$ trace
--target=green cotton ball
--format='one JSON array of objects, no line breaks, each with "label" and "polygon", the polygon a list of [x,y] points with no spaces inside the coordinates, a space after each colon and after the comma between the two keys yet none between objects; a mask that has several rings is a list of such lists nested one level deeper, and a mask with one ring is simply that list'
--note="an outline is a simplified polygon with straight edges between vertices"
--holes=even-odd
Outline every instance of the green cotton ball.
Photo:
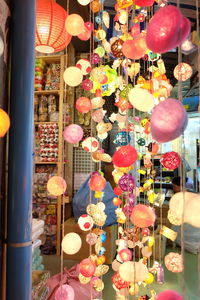
[{"label": "green cotton ball", "polygon": [[145,139],[143,138],[141,138],[137,141],[138,145],[143,146],[146,144]]}]

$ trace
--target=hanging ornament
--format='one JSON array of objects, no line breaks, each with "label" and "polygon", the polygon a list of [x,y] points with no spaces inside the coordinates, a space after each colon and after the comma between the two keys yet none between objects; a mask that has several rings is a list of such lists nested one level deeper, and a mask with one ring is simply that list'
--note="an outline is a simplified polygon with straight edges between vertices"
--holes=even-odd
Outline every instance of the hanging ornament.
[{"label": "hanging ornament", "polygon": [[69,43],[70,43],[71,39],[71,34],[67,33],[64,26],[66,18],[68,14],[64,9],[53,0],[36,0],[36,38],[35,47],[36,51],[43,53],[54,53],[59,52],[66,48]]},{"label": "hanging ornament", "polygon": [[180,63],[175,67],[174,72],[174,76],[177,80],[181,81],[185,81],[189,79],[192,75],[192,68],[189,64],[185,63]]},{"label": "hanging ornament", "polygon": [[138,155],[137,152],[133,146],[127,145],[128,146],[123,146],[118,149],[114,154],[112,158],[113,164],[117,167],[128,167],[132,165],[137,159]]},{"label": "hanging ornament", "polygon": [[145,228],[153,225],[155,221],[156,218],[155,213],[151,207],[141,204],[137,204],[133,209],[130,220],[136,226],[140,228]]},{"label": "hanging ornament", "polygon": [[85,139],[82,143],[82,148],[87,152],[94,152],[98,150],[99,144],[97,139],[93,137],[89,137]]},{"label": "hanging ornament", "polygon": [[77,0],[79,4],[80,4],[84,6],[88,5],[91,1],[92,0]]},{"label": "hanging ornament", "polygon": [[120,289],[127,288],[129,286],[129,282],[128,281],[124,281],[121,277],[119,273],[120,272],[116,272],[112,277],[112,281],[116,288],[120,290]]},{"label": "hanging ornament", "polygon": [[82,260],[79,265],[79,269],[81,274],[86,277],[92,277],[94,274],[96,269],[96,265],[95,264],[91,259],[87,258],[83,260]]},{"label": "hanging ornament", "polygon": [[88,91],[92,90],[93,86],[93,82],[89,79],[85,79],[84,81],[83,79],[82,85],[83,89],[87,91]]},{"label": "hanging ornament", "polygon": [[84,21],[80,15],[76,14],[70,14],[72,15],[68,15],[65,22],[65,26],[66,30],[69,34],[73,36],[77,36],[83,32],[84,30]]},{"label": "hanging ornament", "polygon": [[163,166],[167,169],[170,170],[174,170],[179,167],[180,163],[181,163],[181,159],[178,153],[173,151],[172,152],[168,152],[162,155],[160,161]]},{"label": "hanging ornament", "polygon": [[66,127],[65,127],[63,135],[64,137],[64,141],[65,139],[68,143],[75,144],[81,141],[83,137],[83,130],[79,125],[75,124],[72,124],[70,125]]},{"label": "hanging ornament", "polygon": [[122,58],[124,55],[122,51],[122,47],[124,42],[122,39],[118,39],[113,43],[111,45],[111,51],[113,56],[118,58]]},{"label": "hanging ornament", "polygon": [[147,112],[149,112],[154,106],[154,99],[153,95],[146,90],[138,87],[137,87],[130,89],[128,96],[130,102],[133,106],[134,107],[140,111]]},{"label": "hanging ornament", "polygon": [[101,191],[105,188],[106,184],[106,182],[105,178],[101,175],[100,174],[99,172],[95,172],[91,177],[89,183],[90,190],[97,191]]},{"label": "hanging ornament", "polygon": [[133,190],[135,187],[135,181],[134,177],[130,174],[124,174],[120,179],[118,184],[119,184],[120,187],[122,191],[133,191]]},{"label": "hanging ornament", "polygon": [[166,290],[161,292],[157,295],[157,296],[156,300],[173,300],[171,299],[176,300],[184,300],[184,299],[180,294],[173,290]]},{"label": "hanging ornament", "polygon": [[56,291],[55,296],[55,300],[65,299],[66,300],[73,300],[75,299],[75,295],[74,290],[70,285],[66,284],[61,284]]},{"label": "hanging ornament", "polygon": [[135,4],[142,7],[147,7],[152,6],[155,0],[135,0]]},{"label": "hanging ornament", "polygon": [[93,221],[92,217],[86,214],[85,215],[81,215],[78,220],[78,224],[81,230],[86,231],[92,230],[91,229],[93,226]]},{"label": "hanging ornament", "polygon": [[10,126],[10,120],[9,116],[4,110],[0,108],[0,137],[4,137],[8,130],[9,130]]},{"label": "hanging ornament", "polygon": [[107,11],[103,11],[102,16],[103,22],[107,29],[108,27],[109,29],[110,21],[110,17],[108,12]]},{"label": "hanging ornament", "polygon": [[146,35],[143,33],[142,32],[139,36],[132,40],[126,40],[123,45],[122,47],[122,51],[124,55],[125,56],[130,59],[138,59],[142,58],[148,49],[146,42]]},{"label": "hanging ornament", "polygon": [[89,61],[90,60],[85,59],[81,59],[77,61],[76,66],[77,67],[82,71],[83,75],[86,75],[90,73],[91,71],[91,65]]},{"label": "hanging ornament", "polygon": [[78,252],[80,249],[82,245],[82,241],[80,237],[77,233],[72,232],[65,235],[65,236],[62,241],[62,249],[66,254],[71,255],[72,255]]},{"label": "hanging ornament", "polygon": [[81,70],[79,68],[71,66],[71,67],[66,68],[66,70],[64,72],[63,77],[64,75],[64,80],[66,84],[72,87],[78,86],[82,81],[83,79],[83,74]]},{"label": "hanging ornament", "polygon": [[58,176],[53,176],[48,180],[47,185],[47,189],[50,194],[54,196],[58,196],[62,195],[66,191],[67,185],[65,181],[62,177]]},{"label": "hanging ornament", "polygon": [[183,271],[183,260],[182,255],[181,255],[178,253],[171,252],[166,255],[164,260],[165,262],[166,267],[169,271],[173,272],[178,273]]},{"label": "hanging ornament", "polygon": [[101,9],[101,4],[99,0],[94,0],[90,3],[90,7],[93,13],[96,13],[100,11]]},{"label": "hanging ornament", "polygon": [[139,262],[127,261],[122,264],[121,265],[119,269],[119,274],[122,279],[129,282],[136,283],[134,282],[144,281],[148,276],[148,270],[146,266],[143,263]]},{"label": "hanging ornament", "polygon": [[91,31],[89,30],[88,29],[85,25],[84,23],[84,27],[81,33],[77,35],[77,36],[80,40],[85,41],[89,40],[91,36]]},{"label": "hanging ornament", "polygon": [[86,97],[81,97],[77,99],[76,102],[76,109],[81,113],[88,113],[91,109],[92,108],[90,99]]}]

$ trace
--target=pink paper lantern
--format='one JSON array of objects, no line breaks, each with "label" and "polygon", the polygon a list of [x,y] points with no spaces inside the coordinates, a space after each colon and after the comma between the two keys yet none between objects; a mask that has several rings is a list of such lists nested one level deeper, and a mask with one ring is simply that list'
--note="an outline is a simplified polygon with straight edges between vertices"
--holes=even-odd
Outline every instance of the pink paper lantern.
[{"label": "pink paper lantern", "polygon": [[76,104],[76,108],[79,112],[84,113],[88,113],[92,108],[91,102],[89,98],[85,97],[81,97],[77,99]]},{"label": "pink paper lantern", "polygon": [[50,194],[54,196],[58,196],[62,195],[66,191],[67,185],[65,181],[62,177],[58,176],[53,176],[48,180],[47,185],[47,189]]},{"label": "pink paper lantern", "polygon": [[89,30],[88,29],[85,25],[84,23],[84,27],[83,30],[78,36],[79,39],[85,41],[89,40],[91,36],[91,31]]},{"label": "pink paper lantern", "polygon": [[180,294],[173,290],[165,290],[158,294],[156,299],[159,300],[184,300],[184,299]]},{"label": "pink paper lantern", "polygon": [[117,167],[128,167],[132,165],[136,161],[138,156],[137,152],[134,147],[130,146],[131,145],[127,145],[119,148],[114,154],[112,158],[113,164]]},{"label": "pink paper lantern", "polygon": [[162,155],[160,161],[163,166],[169,170],[175,170],[180,165],[181,161],[181,159],[178,153],[173,151],[172,152],[168,152]]},{"label": "pink paper lantern", "polygon": [[178,80],[182,81],[186,81],[188,79],[192,76],[192,68],[189,64],[185,63],[180,63],[175,67],[174,72],[174,77]]},{"label": "pink paper lantern", "polygon": [[91,176],[89,183],[90,190],[95,191],[101,191],[105,188],[106,184],[106,181],[104,177],[97,172],[96,174],[95,172],[95,174]]},{"label": "pink paper lantern", "polygon": [[136,0],[134,1],[135,5],[142,6],[143,7],[148,6],[148,7],[153,5],[154,1],[155,0]]},{"label": "pink paper lantern", "polygon": [[74,300],[75,296],[74,290],[70,285],[66,284],[62,285],[57,289],[57,290],[55,294],[55,300]]},{"label": "pink paper lantern", "polygon": [[87,258],[83,260],[82,260],[79,265],[79,269],[81,274],[86,277],[92,277],[94,275],[96,268],[96,267],[95,263],[88,258]]},{"label": "pink paper lantern", "polygon": [[156,218],[155,213],[151,207],[141,204],[137,204],[133,209],[130,219],[132,223],[136,226],[141,228],[145,228],[153,225],[155,221]]},{"label": "pink paper lantern", "polygon": [[73,144],[77,143],[81,141],[83,137],[83,130],[79,125],[75,124],[72,124],[70,125],[66,127],[65,126],[64,133],[64,140],[65,140],[69,143]]},{"label": "pink paper lantern", "polygon": [[158,104],[154,109],[151,118],[151,132],[153,139],[160,143],[163,143],[171,141],[179,137],[184,131],[186,127],[188,122],[187,113],[184,107],[180,101],[175,99],[169,99],[171,98],[168,99],[163,101]]},{"label": "pink paper lantern", "polygon": [[137,37],[140,33],[140,26],[137,22],[137,24],[134,24],[131,28],[131,32],[130,33],[132,37]]},{"label": "pink paper lantern", "polygon": [[92,22],[88,21],[89,22],[85,22],[85,24],[84,24],[87,29],[91,32],[94,30],[94,24]]},{"label": "pink paper lantern", "polygon": [[144,56],[146,51],[148,50],[146,42],[146,38],[145,34],[141,33],[138,37],[133,40],[128,40],[124,42],[122,47],[122,51],[125,56],[130,59],[139,59]]},{"label": "pink paper lantern", "polygon": [[132,259],[132,251],[126,248],[119,251],[119,256],[122,261],[122,262],[129,261]]},{"label": "pink paper lantern", "polygon": [[164,259],[166,267],[169,271],[176,273],[182,272],[183,270],[183,260],[182,255],[178,254],[180,253],[171,252],[170,253],[166,255]]},{"label": "pink paper lantern", "polygon": [[146,41],[149,49],[156,53],[163,53],[168,51],[176,47],[182,43],[188,36],[190,31],[191,26],[189,21],[183,16],[181,12],[177,7],[170,5],[164,7],[159,9],[155,14],[150,21],[147,30]]},{"label": "pink paper lantern", "polygon": [[82,86],[84,90],[89,91],[93,88],[93,83],[90,79],[86,79],[82,82]]}]

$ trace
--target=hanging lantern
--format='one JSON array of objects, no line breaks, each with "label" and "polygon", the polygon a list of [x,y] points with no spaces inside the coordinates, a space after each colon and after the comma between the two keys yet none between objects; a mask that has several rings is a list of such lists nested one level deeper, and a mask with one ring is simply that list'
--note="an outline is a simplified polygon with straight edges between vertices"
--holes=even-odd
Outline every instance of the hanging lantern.
[{"label": "hanging lantern", "polygon": [[47,185],[47,189],[50,194],[54,196],[59,196],[61,195],[66,191],[67,185],[65,181],[62,177],[58,176],[53,176],[48,180]]},{"label": "hanging lantern", "polygon": [[148,271],[147,266],[140,262],[127,261],[120,265],[119,272],[121,278],[126,281],[136,283],[134,282],[144,281],[148,276]]},{"label": "hanging lantern", "polygon": [[73,36],[77,36],[83,32],[84,28],[84,21],[80,15],[76,14],[72,14],[68,16],[67,17],[65,23],[65,27],[67,32],[71,35]]},{"label": "hanging lantern", "polygon": [[88,5],[91,1],[92,0],[77,0],[79,4],[80,4],[84,6]]},{"label": "hanging lantern", "polygon": [[90,190],[97,191],[101,191],[105,188],[106,184],[106,181],[104,177],[97,172],[98,173],[93,173],[95,174],[91,176],[89,183]]},{"label": "hanging lantern", "polygon": [[160,292],[157,296],[156,300],[184,300],[184,299],[180,294],[173,290],[167,290]]},{"label": "hanging lantern", "polygon": [[151,110],[154,106],[154,98],[152,94],[150,93],[145,89],[137,87],[133,88],[132,88],[129,93],[128,96],[130,102],[133,106],[134,107],[140,111],[147,112]]},{"label": "hanging lantern", "polygon": [[78,220],[78,224],[81,230],[86,231],[92,230],[91,229],[93,226],[93,221],[92,217],[86,214],[82,215],[81,215]]},{"label": "hanging lantern", "polygon": [[83,75],[86,75],[90,73],[91,69],[91,65],[89,61],[90,60],[85,59],[81,59],[76,63],[76,67],[77,67],[82,71]]},{"label": "hanging lantern", "polygon": [[135,0],[135,4],[139,6],[143,7],[147,6],[148,7],[152,6],[154,2],[154,0]]},{"label": "hanging lantern", "polygon": [[132,257],[132,251],[126,248],[125,249],[121,249],[119,252],[119,256],[122,261],[122,262],[131,261]]},{"label": "hanging lantern", "polygon": [[130,220],[136,226],[141,228],[145,228],[153,225],[154,223],[156,218],[155,213],[151,207],[141,204],[137,204],[133,209]]},{"label": "hanging lantern", "polygon": [[171,170],[175,170],[180,165],[181,161],[181,159],[178,153],[173,151],[172,152],[168,152],[162,155],[160,161],[161,163],[166,169]]},{"label": "hanging lantern", "polygon": [[66,254],[71,255],[72,255],[76,253],[80,250],[82,243],[82,241],[80,237],[77,233],[71,232],[66,235],[65,236],[62,241],[62,249]]},{"label": "hanging lantern", "polygon": [[182,81],[186,81],[188,79],[192,76],[192,68],[189,64],[185,63],[180,63],[175,67],[174,72],[174,77],[178,80]]},{"label": "hanging lantern", "polygon": [[83,30],[78,36],[79,39],[85,41],[89,40],[91,36],[91,31],[89,30],[88,29],[85,25],[84,23],[84,27]]},{"label": "hanging lantern", "polygon": [[4,137],[5,133],[6,134],[10,127],[10,119],[8,115],[4,110],[0,108],[0,137]]},{"label": "hanging lantern", "polygon": [[178,253],[171,252],[166,255],[164,260],[165,262],[166,267],[169,271],[173,272],[178,273],[183,271],[183,260],[182,255],[181,255]]},{"label": "hanging lantern", "polygon": [[129,282],[128,281],[124,281],[121,277],[119,273],[120,272],[116,272],[112,277],[112,281],[115,287],[120,290],[120,289],[127,288],[129,286]]},{"label": "hanging lantern", "polygon": [[111,45],[111,51],[113,56],[118,58],[122,58],[124,55],[122,51],[122,46],[124,42],[122,39],[118,39],[113,43]]},{"label": "hanging lantern", "polygon": [[91,109],[92,108],[90,99],[86,97],[81,97],[77,99],[76,104],[76,109],[81,113],[88,113]]},{"label": "hanging lantern", "polygon": [[59,5],[53,0],[37,0],[36,5],[36,44],[35,48],[38,52],[45,53],[53,53],[62,51],[70,43],[71,39],[71,35],[66,32],[64,24],[67,16],[67,12]]},{"label": "hanging lantern", "polygon": [[72,124],[70,125],[66,127],[65,127],[63,135],[64,135],[64,139],[69,143],[73,144],[77,143],[81,141],[83,137],[83,130],[79,125],[75,124]]},{"label": "hanging lantern", "polygon": [[133,190],[135,187],[135,178],[130,174],[125,174],[120,178],[118,183],[122,191],[129,191],[129,192],[133,191]]},{"label": "hanging lantern", "polygon": [[96,265],[95,264],[91,259],[87,258],[83,260],[82,260],[79,265],[80,272],[83,276],[88,277],[92,277],[94,274],[96,269]]},{"label": "hanging lantern", "polygon": [[62,285],[56,290],[55,296],[55,300],[65,299],[66,300],[74,300],[75,296],[74,290],[70,285],[66,284]]},{"label": "hanging lantern", "polygon": [[113,162],[113,164],[117,167],[128,167],[132,165],[137,159],[138,155],[137,152],[134,147],[130,146],[131,145],[127,145],[119,148],[114,154],[112,158]]},{"label": "hanging lantern", "polygon": [[133,59],[139,59],[143,57],[148,49],[147,45],[146,44],[146,35],[143,33],[140,34],[140,35],[133,40],[128,40],[124,42],[122,49],[123,54],[128,58]]},{"label": "hanging lantern", "polygon": [[66,84],[72,87],[78,86],[82,81],[83,79],[83,74],[81,70],[77,67],[72,66],[67,68],[66,69],[64,72],[63,77],[64,75],[64,80]]}]

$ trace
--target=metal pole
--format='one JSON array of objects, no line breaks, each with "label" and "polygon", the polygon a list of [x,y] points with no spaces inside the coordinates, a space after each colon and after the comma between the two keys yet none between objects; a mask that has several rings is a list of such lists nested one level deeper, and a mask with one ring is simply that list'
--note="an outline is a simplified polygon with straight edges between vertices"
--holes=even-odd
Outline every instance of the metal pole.
[{"label": "metal pole", "polygon": [[31,234],[32,202],[32,175],[33,165],[32,161],[33,143],[33,113],[34,69],[35,20],[35,0],[14,0],[12,4],[11,45],[11,79],[10,102],[10,109],[11,125],[9,139],[9,156],[8,179],[8,211],[7,215],[8,219],[7,224],[7,273],[6,300],[31,300],[31,277],[32,257]]}]

